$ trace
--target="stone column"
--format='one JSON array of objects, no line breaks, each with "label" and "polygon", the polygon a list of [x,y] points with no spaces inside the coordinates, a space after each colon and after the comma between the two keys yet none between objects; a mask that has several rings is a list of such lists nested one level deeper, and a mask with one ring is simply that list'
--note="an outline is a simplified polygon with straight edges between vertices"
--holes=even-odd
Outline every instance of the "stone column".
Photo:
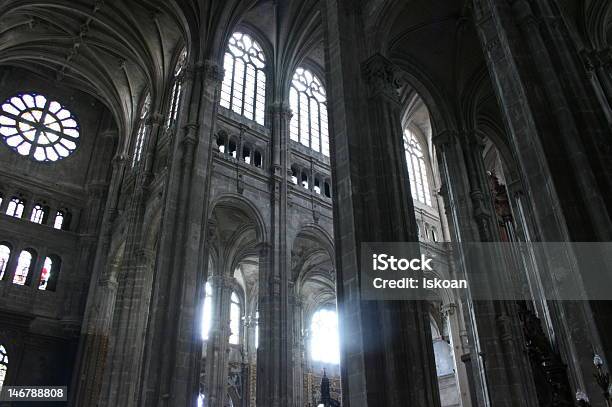
[{"label": "stone column", "polygon": [[[160,234],[152,297],[147,331],[143,381],[140,398],[142,405],[177,406],[196,405],[198,396],[202,344],[197,319],[201,305],[207,272],[202,253],[207,246],[206,224],[207,226],[210,177],[212,170],[212,143],[218,105],[220,85],[223,77],[222,68],[211,59],[190,66],[186,71],[178,128],[183,129],[177,133],[170,159],[169,171],[163,205],[164,209]],[[174,332],[169,338],[167,332]]]},{"label": "stone column", "polygon": [[461,360],[461,356],[469,352],[468,345],[463,343],[462,331],[464,330],[461,325],[461,319],[457,305],[452,302],[443,306],[442,312],[444,317],[448,319],[449,329],[449,334],[453,351],[455,366],[455,374],[462,407],[470,407],[473,405],[470,390],[468,372],[465,364]]},{"label": "stone column", "polygon": [[[518,399],[528,406],[537,406],[537,398],[529,364],[522,349],[524,343],[515,303],[477,299],[472,301],[470,289],[467,296],[462,299],[462,307],[466,312],[470,349],[470,355],[462,355],[475,393],[472,402],[481,405],[510,405]],[[482,154],[482,144],[475,131],[459,133],[447,131],[433,136],[445,190],[446,206],[450,213],[453,242],[492,242],[500,240]],[[482,275],[472,276],[469,269],[463,267],[455,272],[469,281],[469,287],[479,286],[488,288],[490,293],[512,287],[511,280],[487,281]],[[493,267],[495,261],[471,250],[469,259],[458,264],[480,264],[484,267]],[[462,258],[467,255],[460,248],[454,255]]]},{"label": "stone column", "polygon": [[226,400],[228,376],[230,324],[230,307],[233,284],[232,282],[233,278],[225,275],[216,275],[209,279],[212,290],[212,306],[213,314],[207,347],[206,362],[206,388],[208,392],[206,395],[207,407],[224,407]]},{"label": "stone column", "polygon": [[[558,13],[557,3],[546,0],[473,1],[474,11],[478,32],[498,99],[503,101],[502,111],[512,149],[523,179],[526,202],[531,206],[538,238],[549,242],[572,241],[612,241],[611,199],[612,151],[599,147],[609,143],[610,127],[586,77],[577,66],[579,59],[565,23]],[[555,329],[553,346],[559,349],[568,368],[573,391],[584,390],[590,395],[599,392],[592,379],[592,351],[601,351],[609,361],[612,347],[612,323],[609,303],[592,301],[572,302],[550,302],[552,323]],[[549,287],[548,293],[554,292],[556,283],[546,269],[556,260],[549,254],[538,268],[543,282]],[[581,292],[580,263],[570,273],[577,292]],[[610,276],[601,275],[601,283],[612,285]]]},{"label": "stone column", "polygon": [[595,86],[598,86],[601,91],[602,102],[607,109],[609,119],[612,119],[612,50],[608,48],[603,50],[583,50],[581,54],[586,71],[590,74]]},{"label": "stone column", "polygon": [[120,260],[112,257],[111,248],[112,226],[117,216],[117,206],[127,160],[126,156],[118,155],[112,159],[112,169],[105,207],[100,228],[100,237],[97,242],[95,257],[92,268],[92,275],[89,287],[88,301],[85,310],[85,316],[83,320],[75,370],[73,376],[70,406],[94,405],[99,395],[109,345],[111,324],[115,304],[117,288],[117,276],[120,265]]},{"label": "stone column", "polygon": [[287,217],[288,203],[288,183],[287,176],[289,147],[288,143],[291,112],[286,103],[273,103],[268,111],[272,128],[272,149],[273,153],[272,172],[272,189],[270,240],[269,244],[260,255],[260,289],[259,293],[260,315],[260,344],[257,361],[257,403],[268,407],[283,407],[293,405],[292,337],[293,333],[291,309],[289,300],[290,260],[288,245],[287,226],[290,222]]},{"label": "stone column", "polygon": [[329,68],[327,78],[331,124],[330,129],[332,174],[334,186],[334,232],[335,238],[343,403],[352,406],[439,406],[439,393],[427,312],[422,302],[404,302],[360,301],[359,279],[361,242],[419,241],[405,160],[398,91],[400,84],[398,70],[382,55],[364,50],[365,36],[361,29],[360,5],[356,2],[328,0],[326,4],[327,64]]},{"label": "stone column", "polygon": [[294,289],[291,300],[293,307],[293,333],[294,331],[292,350],[293,373],[294,401],[293,407],[300,407],[304,406],[306,401],[303,394],[304,370],[304,339],[302,334],[303,330],[302,324],[303,320],[302,316],[303,310],[303,304],[298,292],[297,294]]}]

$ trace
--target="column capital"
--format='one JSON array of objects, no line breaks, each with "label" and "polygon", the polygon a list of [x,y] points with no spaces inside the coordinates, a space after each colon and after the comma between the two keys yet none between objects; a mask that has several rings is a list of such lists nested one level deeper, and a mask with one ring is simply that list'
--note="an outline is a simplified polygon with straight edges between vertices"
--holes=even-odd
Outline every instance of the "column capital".
[{"label": "column capital", "polygon": [[278,115],[289,120],[290,120],[293,115],[293,113],[289,105],[285,103],[279,102],[274,102],[276,103],[271,103],[268,107],[268,112],[271,116],[275,116]]},{"label": "column capital", "polygon": [[368,85],[370,96],[382,94],[392,99],[399,103],[399,89],[403,86],[404,82],[402,78],[400,69],[385,57],[378,52],[366,60],[362,65],[362,70],[365,82]]},{"label": "column capital", "polygon": [[206,60],[203,66],[203,70],[205,79],[220,83],[224,80],[224,71],[223,66],[212,60]]},{"label": "column capital", "polygon": [[192,80],[201,74],[205,80],[209,80],[220,84],[223,80],[224,76],[224,70],[222,66],[213,60],[208,59],[203,62],[196,62],[185,69],[184,78],[186,80]]},{"label": "column capital", "polygon": [[435,146],[439,148],[443,148],[451,144],[452,142],[457,136],[457,132],[450,130],[445,130],[438,132],[432,136],[432,142]]}]

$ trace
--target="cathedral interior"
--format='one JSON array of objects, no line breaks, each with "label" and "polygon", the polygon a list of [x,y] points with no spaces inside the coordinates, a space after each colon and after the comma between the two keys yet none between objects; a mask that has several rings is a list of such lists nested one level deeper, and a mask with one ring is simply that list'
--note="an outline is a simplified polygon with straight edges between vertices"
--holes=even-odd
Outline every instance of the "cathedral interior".
[{"label": "cathedral interior", "polygon": [[[608,0],[0,0],[0,386],[65,386],[66,399],[33,405],[84,407],[401,407],[612,406],[609,364],[612,360],[612,300],[561,301],[554,298],[553,257],[521,254],[521,270],[498,283],[528,287],[522,300],[473,299],[452,289],[437,290],[426,300],[402,301],[362,300],[360,289],[363,242],[417,242],[421,251],[454,258],[479,255],[447,249],[441,243],[485,242],[519,247],[520,242],[612,242],[612,3]],[[602,287],[612,290],[610,264],[594,259]],[[470,277],[470,270],[451,261],[441,274]],[[586,266],[578,260],[569,272],[578,283]],[[0,400],[0,406],[26,406],[23,402]]]}]

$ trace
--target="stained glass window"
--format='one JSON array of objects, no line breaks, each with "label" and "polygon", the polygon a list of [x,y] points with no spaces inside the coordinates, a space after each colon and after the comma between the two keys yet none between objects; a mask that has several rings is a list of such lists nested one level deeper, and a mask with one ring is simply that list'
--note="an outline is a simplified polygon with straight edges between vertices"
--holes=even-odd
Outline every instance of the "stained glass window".
[{"label": "stained glass window", "polygon": [[337,313],[333,310],[329,309],[320,309],[313,315],[310,327],[310,338],[311,356],[312,360],[333,364],[339,364],[340,360],[339,338]]},{"label": "stained glass window", "polygon": [[18,154],[30,157],[37,161],[44,162],[52,162],[60,160],[74,153],[78,146],[80,135],[80,127],[72,113],[58,102],[36,93],[25,93],[16,95],[6,100],[0,109],[0,136],[5,144]]},{"label": "stained glass window", "polygon": [[167,128],[172,126],[176,122],[178,115],[181,95],[182,93],[182,78],[185,68],[186,61],[187,57],[187,52],[184,48],[180,56],[175,69],[174,77],[171,96],[166,125]]},{"label": "stained glass window", "polygon": [[14,284],[22,285],[26,285],[31,268],[34,256],[31,252],[27,250],[23,250],[20,254],[18,260],[13,280]]},{"label": "stained glass window", "polygon": [[241,317],[240,302],[237,294],[234,291],[231,296],[230,311],[230,331],[229,344],[239,344],[240,334],[240,325]]},{"label": "stained glass window", "polygon": [[150,94],[147,94],[141,110],[138,130],[137,132],[136,139],[132,161],[132,167],[134,167],[141,159],[147,131],[147,120],[149,115],[151,100]]},{"label": "stained glass window", "polygon": [[11,248],[7,245],[5,244],[1,244],[0,247],[0,280],[2,280],[7,269],[8,264],[10,257],[11,252]]},{"label": "stained glass window", "polygon": [[4,383],[6,379],[8,368],[8,355],[6,349],[3,345],[0,345],[0,391],[2,390]]},{"label": "stained glass window", "polygon": [[290,125],[290,135],[291,139],[327,156],[329,156],[329,145],[328,120],[326,102],[326,92],[321,82],[313,73],[306,69],[302,68],[297,68],[292,80],[292,84],[290,90],[290,106],[293,113]]},{"label": "stained glass window", "polygon": [[60,266],[60,259],[55,256],[50,256],[45,258],[41,272],[39,284],[38,288],[41,290],[55,291],[55,283],[57,280],[58,275]]},{"label": "stained glass window", "polygon": [[203,307],[202,328],[202,336],[203,340],[208,340],[211,327],[212,323],[212,286],[208,281],[205,286],[205,298]]},{"label": "stained glass window", "polygon": [[431,206],[431,198],[425,160],[425,156],[422,148],[416,137],[412,131],[407,128],[404,133],[404,142],[405,154],[408,167],[412,197],[415,200],[427,205]]},{"label": "stained glass window", "polygon": [[221,90],[220,105],[264,126],[265,111],[266,77],[265,70],[265,55],[260,45],[247,34],[235,32],[230,38],[224,58],[224,68],[225,72]]}]

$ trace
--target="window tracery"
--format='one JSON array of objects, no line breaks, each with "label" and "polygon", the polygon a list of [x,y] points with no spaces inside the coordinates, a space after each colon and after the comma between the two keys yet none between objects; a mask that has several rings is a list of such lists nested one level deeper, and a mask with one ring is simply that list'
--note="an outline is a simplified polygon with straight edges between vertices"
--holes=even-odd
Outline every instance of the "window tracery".
[{"label": "window tracery", "polygon": [[18,218],[22,218],[25,206],[25,201],[17,197],[15,197],[11,199],[11,200],[8,204],[6,214],[13,217]]},{"label": "window tracery", "polygon": [[31,222],[39,224],[43,224],[45,222],[47,215],[47,209],[41,205],[39,204],[38,204],[34,206],[30,219]]},{"label": "window tracery", "polygon": [[291,139],[327,156],[329,156],[329,145],[328,120],[326,102],[326,93],[322,83],[313,73],[306,69],[301,67],[297,68],[292,80],[290,91],[290,106],[293,113],[290,124],[290,135]]},{"label": "window tracery", "polygon": [[8,98],[2,105],[0,109],[0,137],[7,146],[20,155],[29,157],[40,162],[54,162],[65,158],[75,152],[78,146],[80,138],[80,127],[76,119],[71,112],[58,102],[36,93],[23,93]]},{"label": "window tracery", "polygon": [[266,90],[265,55],[260,45],[249,35],[236,31],[229,39],[227,50],[224,57],[224,66],[225,74],[221,89],[220,105],[264,126],[265,116],[265,96]]}]

